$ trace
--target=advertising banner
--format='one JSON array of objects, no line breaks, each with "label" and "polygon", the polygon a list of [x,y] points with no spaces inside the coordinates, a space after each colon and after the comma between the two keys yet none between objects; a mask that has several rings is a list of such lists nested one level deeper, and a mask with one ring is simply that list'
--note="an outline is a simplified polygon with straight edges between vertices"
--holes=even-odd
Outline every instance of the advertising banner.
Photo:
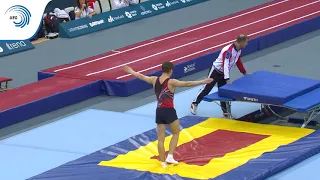
[{"label": "advertising banner", "polygon": [[59,36],[65,38],[71,38],[87,34],[112,27],[127,23],[141,19],[149,17],[163,13],[188,6],[198,3],[206,1],[207,0],[150,0],[139,4],[118,9],[110,11],[95,15],[91,18],[84,18],[63,23],[60,24],[59,31],[60,31]]},{"label": "advertising banner", "polygon": [[14,41],[0,42],[0,57],[6,56],[8,55],[17,53],[29,50],[35,48],[33,44],[30,41],[26,40],[24,41]]}]

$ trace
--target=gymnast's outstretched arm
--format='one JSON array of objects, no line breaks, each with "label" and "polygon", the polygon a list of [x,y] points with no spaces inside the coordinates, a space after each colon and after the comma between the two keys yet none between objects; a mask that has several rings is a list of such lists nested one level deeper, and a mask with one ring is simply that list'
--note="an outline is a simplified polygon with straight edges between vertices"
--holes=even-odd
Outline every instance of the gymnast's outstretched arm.
[{"label": "gymnast's outstretched arm", "polygon": [[203,84],[208,84],[212,82],[214,80],[211,78],[207,78],[202,80],[196,81],[180,81],[176,79],[172,79],[169,81],[170,85],[174,86],[175,87],[190,87],[197,86]]},{"label": "gymnast's outstretched arm", "polygon": [[131,67],[127,66],[124,66],[123,70],[124,68],[124,72],[125,71],[130,74],[131,74],[136,77],[150,84],[154,84],[155,80],[156,80],[156,76],[146,76],[138,72],[134,71]]}]

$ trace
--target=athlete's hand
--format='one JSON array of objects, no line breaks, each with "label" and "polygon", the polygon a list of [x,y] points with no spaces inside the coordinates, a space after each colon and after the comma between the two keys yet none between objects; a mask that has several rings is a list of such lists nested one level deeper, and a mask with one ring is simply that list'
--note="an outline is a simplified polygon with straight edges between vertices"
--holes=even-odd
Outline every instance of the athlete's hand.
[{"label": "athlete's hand", "polygon": [[132,74],[134,71],[131,67],[127,66],[125,66],[124,65],[123,70],[130,74]]},{"label": "athlete's hand", "polygon": [[213,80],[213,78],[207,78],[203,80],[203,84],[208,84],[212,82]]}]

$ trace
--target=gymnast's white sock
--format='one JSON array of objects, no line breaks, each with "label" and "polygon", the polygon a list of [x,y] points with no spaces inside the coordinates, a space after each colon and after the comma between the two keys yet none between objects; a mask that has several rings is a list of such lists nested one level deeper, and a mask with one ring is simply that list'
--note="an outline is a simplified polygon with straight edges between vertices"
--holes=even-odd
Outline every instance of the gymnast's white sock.
[{"label": "gymnast's white sock", "polygon": [[167,167],[167,163],[165,162],[161,162],[162,167],[165,168]]}]

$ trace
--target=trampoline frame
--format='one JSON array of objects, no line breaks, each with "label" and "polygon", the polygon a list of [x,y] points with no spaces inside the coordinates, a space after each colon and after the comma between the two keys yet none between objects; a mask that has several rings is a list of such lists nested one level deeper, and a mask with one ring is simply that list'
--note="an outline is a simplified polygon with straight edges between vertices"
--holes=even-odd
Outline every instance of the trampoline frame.
[{"label": "trampoline frame", "polygon": [[[289,120],[289,118],[284,117],[278,114],[272,110],[270,106],[276,106],[284,108],[295,111],[300,113],[304,113],[308,114],[303,118],[303,124],[301,126],[301,128],[305,128],[308,124],[320,114],[320,104],[309,109],[308,110],[307,112],[302,112],[295,109],[285,107],[285,106],[270,104],[257,103],[260,104],[261,104],[260,111],[261,112],[262,112],[268,109],[274,115],[281,119],[285,120]],[[216,103],[223,109],[217,102],[217,101],[226,103],[226,110],[228,115],[227,118],[230,119],[236,120],[237,119],[233,117],[231,110],[231,102],[233,102],[234,101],[218,100],[211,100]],[[248,102],[246,101],[236,101],[239,102]],[[253,103],[255,102],[250,102]]]}]

